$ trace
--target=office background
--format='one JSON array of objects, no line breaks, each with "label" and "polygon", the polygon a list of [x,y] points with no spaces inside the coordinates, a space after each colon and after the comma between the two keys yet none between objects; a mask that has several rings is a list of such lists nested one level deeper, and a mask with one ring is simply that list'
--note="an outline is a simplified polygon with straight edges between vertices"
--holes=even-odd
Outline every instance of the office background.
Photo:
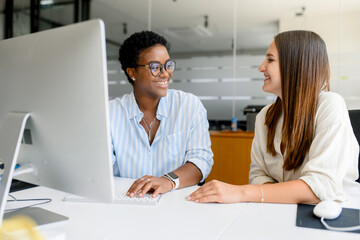
[{"label": "office background", "polygon": [[256,70],[263,60],[268,46],[277,33],[288,30],[300,29],[311,30],[320,34],[327,44],[331,66],[331,90],[340,93],[344,98],[349,109],[360,109],[360,15],[360,0],[303,0],[299,1],[277,0],[225,0],[221,1],[209,0],[43,0],[14,0],[0,2],[0,39],[8,38],[69,24],[87,19],[100,18],[104,20],[106,29],[109,88],[109,97],[113,98],[131,92],[132,87],[126,79],[117,60],[119,47],[126,38],[135,32],[149,29],[165,36],[171,44],[171,57],[177,61],[177,69],[170,87],[194,93],[199,96],[207,110],[209,120],[230,120],[233,116],[245,121],[244,108],[249,105],[265,105],[274,101],[275,97],[262,91],[263,75]]},{"label": "office background", "polygon": [[[327,44],[331,66],[331,89],[343,96],[349,109],[360,109],[360,4],[360,0],[180,0],[1,0],[0,5],[0,39],[9,38],[94,18],[102,18],[106,25],[109,90],[110,99],[131,92],[131,87],[124,75],[117,60],[118,49],[122,42],[134,32],[150,29],[164,35],[171,44],[171,55],[177,62],[177,69],[170,87],[194,93],[200,97],[208,112],[208,119],[213,120],[230,120],[234,114],[239,120],[247,119],[242,110],[249,105],[264,105],[274,101],[274,96],[262,92],[263,75],[256,70],[263,60],[267,49],[274,36],[281,31],[299,29],[313,30],[321,35]],[[357,234],[320,231],[295,227],[296,205],[243,203],[230,205],[220,204],[195,205],[184,200],[185,196],[191,193],[195,187],[179,190],[164,196],[160,208],[141,208],[129,205],[103,205],[69,204],[62,201],[66,193],[40,187],[15,193],[16,198],[40,198],[52,196],[53,202],[43,206],[47,209],[70,217],[70,223],[55,229],[70,239],[117,239],[120,233],[123,238],[150,239],[171,236],[175,239],[236,239],[240,237],[248,239],[288,239],[290,235],[295,239],[359,239]],[[253,133],[249,132],[225,133],[211,133],[212,146],[215,164],[208,180],[217,179],[236,184],[247,184],[250,159],[250,151]],[[159,223],[165,223],[160,236],[151,232],[159,228]],[[169,211],[175,216],[170,225],[166,225]],[[136,231],[140,219],[147,220],[142,226],[142,231]],[[347,206],[359,208],[359,201]]]}]

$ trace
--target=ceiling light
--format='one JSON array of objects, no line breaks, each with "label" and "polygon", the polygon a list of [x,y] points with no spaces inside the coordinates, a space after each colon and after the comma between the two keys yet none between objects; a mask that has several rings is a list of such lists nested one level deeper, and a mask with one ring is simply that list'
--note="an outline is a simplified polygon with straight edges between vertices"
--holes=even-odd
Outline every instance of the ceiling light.
[{"label": "ceiling light", "polygon": [[41,0],[40,3],[41,6],[52,5],[54,4],[54,0]]}]

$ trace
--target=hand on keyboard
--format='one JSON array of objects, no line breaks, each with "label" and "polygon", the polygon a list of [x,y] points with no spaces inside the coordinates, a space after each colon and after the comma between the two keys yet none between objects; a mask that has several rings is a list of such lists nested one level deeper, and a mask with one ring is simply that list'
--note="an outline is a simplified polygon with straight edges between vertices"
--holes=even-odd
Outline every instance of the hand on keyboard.
[{"label": "hand on keyboard", "polygon": [[129,204],[135,204],[152,205],[156,205],[161,196],[162,195],[158,195],[158,196],[154,198],[151,194],[146,194],[142,197],[141,198],[137,196],[133,197],[126,196],[125,194],[118,194],[120,195],[116,195],[115,198],[114,203]]},{"label": "hand on keyboard", "polygon": [[160,194],[165,193],[171,191],[173,187],[171,182],[167,179],[162,177],[156,177],[148,175],[146,175],[134,181],[134,182],[128,190],[126,194],[127,196],[132,197],[137,196],[141,198],[142,197],[148,193],[149,191],[153,191],[152,196],[152,197],[156,197]]},{"label": "hand on keyboard", "polygon": [[[114,180],[115,190],[115,194],[113,203],[120,204],[130,204],[151,205],[157,205],[160,199],[161,195],[162,194],[158,194],[155,198],[150,194],[146,194],[141,197],[136,196],[132,197],[126,196],[127,191],[130,187],[134,183],[135,179],[123,178],[115,177]],[[65,196],[64,201],[73,202],[97,202],[95,201],[90,199],[75,195],[70,195],[66,197]]]}]

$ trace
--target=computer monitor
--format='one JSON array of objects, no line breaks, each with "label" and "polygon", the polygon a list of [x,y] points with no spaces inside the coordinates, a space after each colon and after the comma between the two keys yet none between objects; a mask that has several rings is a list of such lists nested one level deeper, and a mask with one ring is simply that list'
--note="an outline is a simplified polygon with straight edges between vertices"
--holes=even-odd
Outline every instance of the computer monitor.
[{"label": "computer monitor", "polygon": [[[109,127],[107,73],[104,24],[100,19],[84,22],[37,33],[0,41],[0,161],[5,162],[5,170],[0,185],[0,200],[2,200],[0,222],[1,222],[9,189],[9,181],[13,176],[13,169],[15,162],[22,165],[29,164],[36,171],[15,177],[23,181],[60,190],[105,202],[112,202],[114,194],[114,184],[111,154],[111,144]],[[24,141],[19,144],[19,137]]]}]

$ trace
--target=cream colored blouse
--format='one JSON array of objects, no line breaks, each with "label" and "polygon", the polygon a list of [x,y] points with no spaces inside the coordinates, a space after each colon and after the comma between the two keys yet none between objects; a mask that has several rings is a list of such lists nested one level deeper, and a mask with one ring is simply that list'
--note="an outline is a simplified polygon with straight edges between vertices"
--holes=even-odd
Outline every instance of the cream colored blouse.
[{"label": "cream colored blouse", "polygon": [[300,179],[307,183],[317,197],[321,200],[333,200],[344,201],[350,193],[345,189],[355,189],[360,190],[360,184],[354,181],[358,178],[358,163],[359,145],[354,135],[345,103],[342,97],[336,93],[328,92],[321,92],[319,97],[315,122],[315,131],[313,141],[301,167],[295,171],[284,171],[283,166],[284,160],[280,150],[282,122],[282,115],[277,124],[274,142],[274,145],[277,155],[274,157],[266,151],[267,127],[264,125],[266,113],[270,105],[263,108],[256,118],[255,131],[255,135],[252,146],[251,155],[251,164],[249,176],[249,180],[250,184],[262,184],[268,182],[276,183]]}]

